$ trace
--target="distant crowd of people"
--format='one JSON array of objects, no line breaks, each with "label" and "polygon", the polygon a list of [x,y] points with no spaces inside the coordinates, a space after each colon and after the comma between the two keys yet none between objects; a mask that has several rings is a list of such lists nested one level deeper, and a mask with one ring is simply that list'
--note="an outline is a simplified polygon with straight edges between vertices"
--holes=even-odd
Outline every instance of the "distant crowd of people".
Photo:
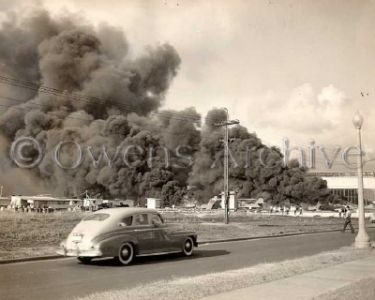
[{"label": "distant crowd of people", "polygon": [[119,207],[129,207],[129,205],[125,203],[120,202],[119,204],[114,205],[111,203],[105,203],[97,205],[98,204],[89,205],[87,206],[79,204],[67,207],[61,208],[55,208],[48,206],[34,207],[33,205],[13,206],[9,205],[6,207],[2,206],[0,207],[0,211],[8,210],[16,212],[29,212],[48,213],[53,212],[57,210],[65,210],[74,212],[85,211],[95,211],[106,208]]},{"label": "distant crowd of people", "polygon": [[[51,207],[48,206],[36,207],[29,205],[27,206],[10,206],[4,207],[3,205],[0,209],[0,211],[9,210],[7,211],[22,212],[29,212],[46,213],[50,213],[55,211],[55,209]],[[83,211],[85,207],[81,206],[76,206],[68,208],[68,211]]]},{"label": "distant crowd of people", "polygon": [[301,215],[303,214],[303,210],[302,206],[298,206],[298,205],[292,208],[294,209],[291,209],[291,208],[284,206],[285,207],[281,207],[271,206],[269,211],[271,215],[273,213],[279,213],[280,211],[282,215],[289,215],[292,211],[294,214],[295,215]]},{"label": "distant crowd of people", "polygon": [[24,206],[16,207],[18,206],[13,207],[11,206],[5,207],[1,207],[0,210],[3,211],[6,209],[9,210],[17,212],[33,212],[44,213],[53,212],[54,210],[53,208],[47,207],[33,207],[29,205],[28,206]]}]

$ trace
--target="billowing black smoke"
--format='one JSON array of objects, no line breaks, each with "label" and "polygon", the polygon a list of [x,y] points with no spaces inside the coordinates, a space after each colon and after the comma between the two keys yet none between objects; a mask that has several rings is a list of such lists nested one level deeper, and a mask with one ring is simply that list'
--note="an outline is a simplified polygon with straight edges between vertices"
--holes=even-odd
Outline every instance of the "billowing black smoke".
[{"label": "billowing black smoke", "polygon": [[[281,153],[278,148],[265,146],[255,134],[250,134],[243,126],[237,126],[229,129],[229,152],[229,189],[237,191],[239,197],[263,198],[266,202],[275,204],[307,202],[313,204],[319,202],[323,203],[332,199],[327,189],[326,182],[313,176],[307,176],[304,169],[299,167],[298,163],[293,161],[287,166],[283,165]],[[222,129],[214,125],[226,119],[225,111],[218,109],[213,109],[207,115],[201,135],[202,136],[199,151],[195,152],[195,162],[188,182],[197,188],[196,194],[199,198],[207,199],[222,192],[223,186],[223,152]]]},{"label": "billowing black smoke", "polygon": [[[168,115],[151,116],[162,104],[172,79],[176,76],[180,63],[179,55],[171,45],[164,44],[148,48],[143,55],[133,58],[129,56],[127,39],[119,29],[104,25],[96,28],[73,16],[65,16],[60,19],[54,19],[45,11],[38,11],[27,18],[19,19],[14,14],[2,24],[0,32],[0,73],[19,80],[1,84],[2,102],[6,110],[0,117],[0,131],[9,143],[22,136],[32,136],[44,146],[45,157],[33,174],[44,182],[45,188],[62,194],[76,194],[86,189],[113,196],[124,196],[134,193],[134,186],[139,185],[139,189],[147,189],[145,181],[152,181],[151,169],[140,166],[136,168],[125,168],[115,161],[110,165],[93,167],[91,161],[85,159],[78,169],[71,170],[61,169],[51,160],[53,147],[61,141],[73,140],[85,146],[92,146],[93,152],[97,150],[94,146],[106,146],[109,152],[122,144],[130,144],[156,148],[162,145],[175,145],[173,134],[177,135],[182,127],[186,143],[199,143],[199,134],[194,125],[195,120],[187,119],[182,122],[177,120],[168,120]],[[162,181],[156,186],[160,187],[173,177],[173,172],[166,170],[162,171],[154,167],[156,175]],[[156,151],[152,160],[156,161],[161,154]],[[199,115],[193,110],[188,110],[199,119]],[[163,133],[163,127],[168,128],[168,133]]]},{"label": "billowing black smoke", "polygon": [[[170,204],[179,202],[187,192],[188,183],[195,187],[195,196],[204,200],[222,190],[222,128],[215,125],[226,118],[224,111],[215,109],[208,113],[202,129],[199,115],[193,107],[182,111],[160,110],[172,80],[177,74],[181,60],[175,49],[169,43],[147,48],[143,54],[136,57],[130,55],[128,42],[121,30],[105,25],[95,27],[74,16],[66,15],[60,18],[52,18],[47,11],[38,11],[24,19],[12,15],[0,25],[0,101],[1,105],[0,128],[2,147],[1,179],[7,192],[25,193],[50,192],[58,195],[75,196],[87,190],[93,195],[104,197],[129,197],[140,199],[146,196],[161,196]],[[237,161],[230,167],[231,188],[236,189],[244,196],[258,196],[266,193],[276,199],[280,193],[281,199],[301,197],[306,188],[302,171],[298,168],[292,171],[279,165],[281,154],[275,149],[266,148],[254,134],[249,134],[245,128],[239,126],[231,129],[231,152]],[[34,168],[17,168],[7,155],[15,141],[22,137],[31,137],[42,147],[43,157]],[[39,152],[31,147],[24,147],[21,154],[36,159]],[[265,168],[264,161],[267,165],[273,168]],[[260,149],[263,156],[259,159]]]}]

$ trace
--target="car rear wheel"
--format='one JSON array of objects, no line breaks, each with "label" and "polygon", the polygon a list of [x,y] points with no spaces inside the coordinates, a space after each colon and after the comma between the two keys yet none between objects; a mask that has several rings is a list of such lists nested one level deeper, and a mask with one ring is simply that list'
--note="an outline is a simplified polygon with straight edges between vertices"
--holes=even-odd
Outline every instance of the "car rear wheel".
[{"label": "car rear wheel", "polygon": [[81,263],[85,264],[89,264],[91,262],[92,258],[90,257],[77,257],[77,258]]},{"label": "car rear wheel", "polygon": [[189,237],[188,238],[184,240],[184,242],[182,246],[182,251],[185,256],[191,256],[193,254],[194,246],[193,238]]},{"label": "car rear wheel", "polygon": [[130,243],[125,243],[124,245],[123,243],[119,249],[118,255],[116,258],[118,262],[122,265],[129,265],[134,259],[134,246]]}]

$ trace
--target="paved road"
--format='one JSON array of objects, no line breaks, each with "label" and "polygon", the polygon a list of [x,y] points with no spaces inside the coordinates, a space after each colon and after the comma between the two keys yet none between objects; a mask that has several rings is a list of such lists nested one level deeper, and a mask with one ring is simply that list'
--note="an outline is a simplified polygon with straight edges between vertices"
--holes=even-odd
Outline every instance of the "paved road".
[{"label": "paved road", "polygon": [[[79,264],[74,258],[19,263],[0,265],[0,299],[4,300],[9,299],[68,299],[76,296],[80,296],[99,291],[131,287],[160,279],[166,279],[174,277],[196,275],[245,267],[264,262],[272,262],[314,254],[352,244],[355,235],[348,233],[333,232],[329,233],[314,234],[236,242],[230,242],[200,246],[192,258],[183,258],[177,255],[142,258],[137,260],[135,264],[127,267],[120,267],[113,264],[112,260],[102,260],[94,262],[90,265]],[[375,230],[371,229],[370,234],[374,241],[375,235]]]}]

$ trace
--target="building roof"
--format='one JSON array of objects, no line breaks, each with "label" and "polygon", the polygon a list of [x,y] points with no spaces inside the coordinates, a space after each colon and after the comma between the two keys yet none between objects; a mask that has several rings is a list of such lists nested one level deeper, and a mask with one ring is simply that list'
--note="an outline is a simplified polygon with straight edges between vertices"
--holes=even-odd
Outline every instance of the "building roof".
[{"label": "building roof", "polygon": [[[327,185],[329,189],[357,189],[358,187],[358,178],[355,176],[340,176],[332,177],[334,176],[330,176],[326,177],[321,178],[327,181]],[[367,189],[375,189],[375,177],[369,177],[365,176],[364,178],[363,176],[364,188]]]},{"label": "building roof", "polygon": [[48,201],[79,201],[82,199],[74,198],[59,198],[45,195],[29,196],[19,195],[15,195],[11,197],[17,197],[25,200]]}]

